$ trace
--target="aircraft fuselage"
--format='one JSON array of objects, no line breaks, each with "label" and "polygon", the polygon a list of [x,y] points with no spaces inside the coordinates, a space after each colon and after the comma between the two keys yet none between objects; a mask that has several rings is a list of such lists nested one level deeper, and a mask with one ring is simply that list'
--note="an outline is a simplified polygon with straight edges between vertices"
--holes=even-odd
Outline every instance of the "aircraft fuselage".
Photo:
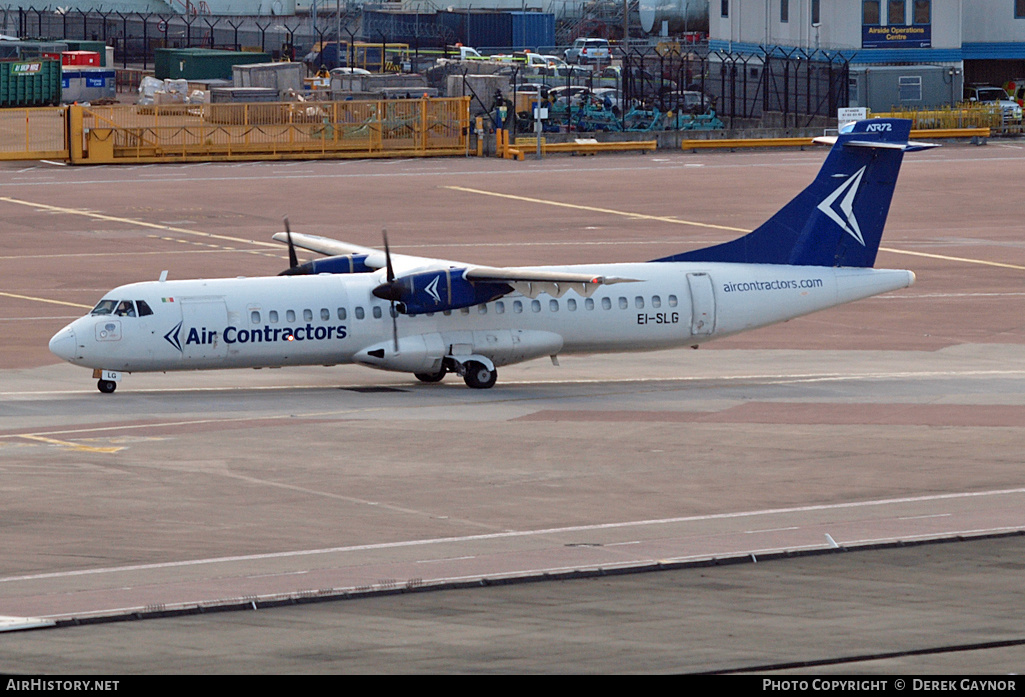
[{"label": "aircraft fuselage", "polygon": [[[76,320],[54,337],[50,349],[73,364],[99,369],[132,372],[358,363],[372,367],[430,373],[453,351],[488,357],[496,366],[562,353],[633,351],[689,346],[910,285],[914,278],[910,271],[755,264],[705,263],[641,263],[586,266],[587,272],[634,278],[636,282],[599,287],[589,298],[570,290],[558,298],[544,293],[532,298],[516,293],[473,307],[395,318],[399,352],[395,351],[390,303],[373,296],[372,289],[381,283],[382,273],[141,282],[121,286],[104,295],[111,308],[124,300],[136,303],[135,315],[91,314]],[[549,270],[572,272],[585,267],[545,267]]]}]

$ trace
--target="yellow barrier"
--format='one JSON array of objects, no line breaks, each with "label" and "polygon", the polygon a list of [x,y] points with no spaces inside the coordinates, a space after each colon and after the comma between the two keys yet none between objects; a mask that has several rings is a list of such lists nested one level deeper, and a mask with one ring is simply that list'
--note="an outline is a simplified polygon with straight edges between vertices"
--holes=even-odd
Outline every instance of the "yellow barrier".
[{"label": "yellow barrier", "polygon": [[813,144],[811,137],[789,137],[785,138],[762,138],[740,139],[717,139],[685,140],[681,141],[682,150],[691,150],[717,148],[775,147],[805,147]]},{"label": "yellow barrier", "polygon": [[[616,152],[637,150],[652,151],[657,149],[657,141],[627,141],[599,142],[595,140],[575,140],[570,142],[550,143],[543,137],[541,143],[542,154],[561,152],[586,155],[593,155],[599,152]],[[515,144],[518,149],[535,152],[537,147],[537,139],[533,137],[516,137]]]},{"label": "yellow barrier", "polygon": [[970,128],[989,128],[995,131],[1001,130],[1003,123],[1001,108],[997,105],[970,104],[948,109],[899,109],[884,113],[872,113],[871,118],[899,118],[912,120],[912,130],[946,130]]},{"label": "yellow barrier", "polygon": [[[809,137],[795,137],[791,138],[768,138],[685,140],[681,141],[682,150],[690,150],[720,148],[789,147],[805,147],[813,144],[813,139]],[[989,128],[953,128],[949,129],[911,129],[910,138],[940,139],[945,138],[988,138],[991,132]]]},{"label": "yellow barrier", "polygon": [[351,158],[409,156],[461,155],[467,152],[469,129],[469,97],[464,98],[287,103],[70,107],[71,161],[76,164],[89,164],[243,160]]},{"label": "yellow barrier", "polygon": [[0,109],[0,160],[67,159],[68,155],[65,121],[65,107],[42,107],[40,108],[8,108]]}]

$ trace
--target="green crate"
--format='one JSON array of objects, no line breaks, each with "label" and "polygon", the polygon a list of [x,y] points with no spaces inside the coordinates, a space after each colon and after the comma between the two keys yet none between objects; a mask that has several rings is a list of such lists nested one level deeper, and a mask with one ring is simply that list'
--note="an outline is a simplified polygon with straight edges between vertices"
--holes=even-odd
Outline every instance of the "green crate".
[{"label": "green crate", "polygon": [[58,106],[61,102],[62,77],[60,61],[46,58],[14,61],[0,61],[0,107]]},{"label": "green crate", "polygon": [[184,79],[189,80],[222,79],[231,80],[233,76],[232,66],[248,64],[269,62],[273,59],[269,53],[261,52],[243,52],[190,48],[179,49],[157,48],[154,55],[154,76],[158,79]]}]

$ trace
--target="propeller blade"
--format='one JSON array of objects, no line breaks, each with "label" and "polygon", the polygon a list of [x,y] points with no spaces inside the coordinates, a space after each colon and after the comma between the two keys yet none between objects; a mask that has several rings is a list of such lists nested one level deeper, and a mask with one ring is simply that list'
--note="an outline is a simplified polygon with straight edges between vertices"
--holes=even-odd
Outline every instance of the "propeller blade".
[{"label": "propeller blade", "polygon": [[371,291],[377,297],[390,300],[390,313],[392,321],[393,335],[393,348],[395,353],[399,353],[399,347],[397,321],[396,300],[401,299],[401,289],[399,284],[395,283],[395,276],[392,264],[387,234],[387,230],[383,228],[382,233],[386,262],[387,281]]},{"label": "propeller blade", "polygon": [[284,224],[286,232],[289,255],[290,270],[298,266],[298,261],[297,256],[291,235],[289,219],[286,215],[284,218]]},{"label": "propeller blade", "polygon": [[386,229],[382,229],[382,233],[386,258],[387,276],[387,281],[390,283],[395,280],[395,276],[392,264]]}]

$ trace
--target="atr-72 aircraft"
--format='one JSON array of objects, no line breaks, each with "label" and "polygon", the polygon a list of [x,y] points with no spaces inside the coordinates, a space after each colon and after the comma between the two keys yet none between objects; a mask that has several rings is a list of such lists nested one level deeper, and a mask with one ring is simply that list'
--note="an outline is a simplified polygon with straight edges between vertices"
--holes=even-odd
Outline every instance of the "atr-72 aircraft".
[{"label": "atr-72 aircraft", "polygon": [[[100,392],[113,393],[123,373],[185,370],[355,363],[373,368],[412,373],[423,382],[435,382],[454,372],[471,388],[493,387],[498,367],[561,353],[623,352],[691,346],[912,285],[912,271],[872,269],[904,152],[932,146],[909,141],[910,121],[880,118],[848,124],[831,141],[833,146],[815,180],[762,226],[733,241],[642,263],[500,268],[389,253],[386,238],[383,252],[312,235],[277,233],[274,238],[288,244],[291,267],[278,276],[203,280],[161,280],[123,285],[107,293],[91,312],[56,333],[48,345],[54,354],[76,365],[93,368]],[[329,256],[298,264],[295,246]]]}]

